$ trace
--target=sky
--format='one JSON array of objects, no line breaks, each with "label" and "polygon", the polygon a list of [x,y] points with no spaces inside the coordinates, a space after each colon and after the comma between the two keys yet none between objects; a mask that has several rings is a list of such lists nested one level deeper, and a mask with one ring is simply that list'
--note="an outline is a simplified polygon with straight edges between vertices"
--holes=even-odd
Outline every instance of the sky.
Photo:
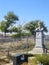
[{"label": "sky", "polygon": [[8,13],[6,12],[12,11],[19,17],[19,21],[21,24],[31,22],[29,21],[35,20],[39,20],[44,21],[45,25],[45,27],[46,25],[49,31],[49,0],[0,0],[0,20],[3,20],[3,17]]}]

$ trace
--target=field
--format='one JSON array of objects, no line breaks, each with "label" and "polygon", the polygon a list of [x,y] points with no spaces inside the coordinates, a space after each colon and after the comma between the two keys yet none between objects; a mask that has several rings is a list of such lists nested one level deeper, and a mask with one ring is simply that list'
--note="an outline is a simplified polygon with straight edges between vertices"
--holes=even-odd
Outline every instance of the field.
[{"label": "field", "polygon": [[[12,39],[12,41],[10,40],[11,41],[6,41],[8,40],[7,38],[5,42],[4,38],[1,43],[0,41],[0,65],[3,65],[4,63],[4,65],[8,63],[11,63],[12,62],[11,58],[9,61],[9,58],[7,58],[8,55],[12,55],[12,56],[19,53],[26,53],[34,48],[35,44],[35,39],[31,37],[30,36],[27,40],[27,38],[23,38],[20,40],[16,39]],[[48,50],[47,50],[49,53],[49,40],[47,38],[45,41],[45,45]],[[31,65],[33,64],[31,64],[30,63],[30,62],[28,63]]]},{"label": "field", "polygon": [[[7,56],[8,54],[13,56],[14,55],[20,53],[25,53],[23,52],[27,53],[27,46],[29,51],[30,50],[31,50],[34,45],[34,42],[31,42],[35,40],[28,39],[28,42],[26,38],[25,38],[21,40],[16,40],[18,39],[14,40],[16,39],[12,39],[12,41],[10,40],[9,42],[8,39],[4,40],[3,38],[1,43],[0,41],[0,65],[3,65],[4,63],[4,65],[8,63],[9,63],[13,62],[7,58]],[[28,43],[28,47],[27,45]],[[31,49],[30,47],[31,45]],[[33,43],[33,44],[32,45],[32,43]],[[6,59],[7,59],[7,60],[6,61]]]}]

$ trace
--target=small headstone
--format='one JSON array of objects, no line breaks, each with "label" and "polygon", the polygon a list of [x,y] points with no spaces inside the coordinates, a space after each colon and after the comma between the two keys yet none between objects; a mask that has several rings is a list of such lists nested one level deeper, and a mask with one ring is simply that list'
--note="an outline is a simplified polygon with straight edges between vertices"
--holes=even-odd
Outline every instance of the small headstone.
[{"label": "small headstone", "polygon": [[16,56],[15,54],[13,61],[13,65],[20,65],[25,62],[28,62],[28,55],[24,54],[17,54]]}]

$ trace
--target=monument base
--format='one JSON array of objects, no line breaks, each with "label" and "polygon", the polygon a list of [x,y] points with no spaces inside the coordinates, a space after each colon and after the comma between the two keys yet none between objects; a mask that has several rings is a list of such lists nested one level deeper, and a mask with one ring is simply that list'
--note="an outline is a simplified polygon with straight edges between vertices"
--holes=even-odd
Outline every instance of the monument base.
[{"label": "monument base", "polygon": [[33,48],[33,50],[28,53],[35,54],[44,54],[45,52],[46,51],[42,48]]}]

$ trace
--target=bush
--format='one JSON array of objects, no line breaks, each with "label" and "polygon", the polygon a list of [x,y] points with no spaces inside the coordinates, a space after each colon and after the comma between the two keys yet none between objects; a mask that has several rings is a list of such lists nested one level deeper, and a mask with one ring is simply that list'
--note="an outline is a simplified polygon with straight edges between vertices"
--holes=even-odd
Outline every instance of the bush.
[{"label": "bush", "polygon": [[44,65],[49,65],[49,55],[47,54],[43,54],[45,55],[37,55],[36,57],[37,61],[38,61]]}]

